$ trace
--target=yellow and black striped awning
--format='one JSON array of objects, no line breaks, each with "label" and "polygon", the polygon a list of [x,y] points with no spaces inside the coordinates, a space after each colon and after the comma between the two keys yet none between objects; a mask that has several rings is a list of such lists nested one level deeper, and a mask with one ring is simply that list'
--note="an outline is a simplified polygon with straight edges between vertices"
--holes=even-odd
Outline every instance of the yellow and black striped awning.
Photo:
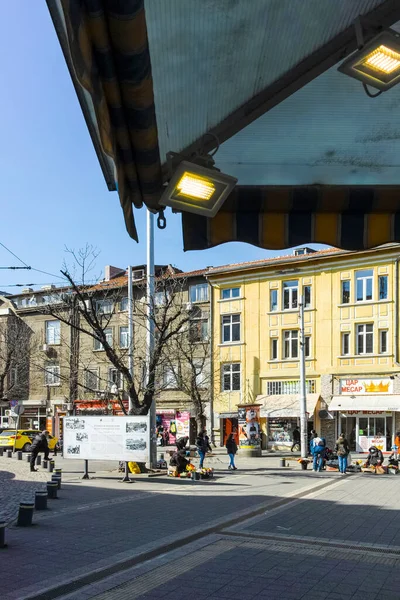
[{"label": "yellow and black striped awning", "polygon": [[400,187],[377,187],[312,186],[298,187],[275,187],[237,186],[216,216],[211,219],[188,213],[182,213],[184,244],[184,250],[201,250],[232,241],[246,242],[267,249],[280,249],[313,242],[331,245],[342,249],[355,250],[368,248],[391,242],[400,242]]}]

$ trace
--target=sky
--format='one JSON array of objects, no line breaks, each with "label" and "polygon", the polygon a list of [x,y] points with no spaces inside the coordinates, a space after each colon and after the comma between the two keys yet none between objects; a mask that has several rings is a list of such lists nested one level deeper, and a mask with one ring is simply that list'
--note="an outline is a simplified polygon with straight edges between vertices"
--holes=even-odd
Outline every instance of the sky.
[{"label": "sky", "polygon": [[[135,216],[140,240],[139,244],[130,239],[126,232],[117,193],[108,191],[44,0],[40,1],[15,0],[3,3],[0,24],[0,60],[3,86],[0,98],[1,130],[0,175],[2,186],[0,243],[7,247],[27,265],[46,272],[0,269],[0,290],[16,293],[21,290],[15,284],[55,284],[65,257],[65,246],[77,249],[88,243],[100,250],[96,268],[96,274],[108,263],[122,268],[143,263],[146,259],[145,236],[145,210],[135,210]],[[271,252],[245,244],[232,242],[207,251],[183,252],[180,216],[167,211],[167,230],[155,230],[155,262],[159,264],[171,263],[184,270],[259,259],[270,255],[287,254],[287,251]],[[0,245],[0,266],[24,266]]]}]

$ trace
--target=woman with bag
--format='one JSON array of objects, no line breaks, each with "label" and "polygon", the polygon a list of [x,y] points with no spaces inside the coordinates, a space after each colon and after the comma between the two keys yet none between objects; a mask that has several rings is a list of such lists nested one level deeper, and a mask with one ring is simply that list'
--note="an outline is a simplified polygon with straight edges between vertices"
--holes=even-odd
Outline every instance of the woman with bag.
[{"label": "woman with bag", "polygon": [[230,459],[230,463],[228,467],[229,470],[237,470],[237,467],[236,467],[234,462],[235,456],[237,452],[237,445],[234,438],[234,434],[230,433],[227,439],[226,444],[227,453],[228,453]]},{"label": "woman with bag", "polygon": [[339,465],[339,470],[342,475],[346,473],[347,468],[348,456],[350,451],[350,447],[348,442],[343,433],[342,432],[336,442],[335,449],[337,453],[338,457]]}]

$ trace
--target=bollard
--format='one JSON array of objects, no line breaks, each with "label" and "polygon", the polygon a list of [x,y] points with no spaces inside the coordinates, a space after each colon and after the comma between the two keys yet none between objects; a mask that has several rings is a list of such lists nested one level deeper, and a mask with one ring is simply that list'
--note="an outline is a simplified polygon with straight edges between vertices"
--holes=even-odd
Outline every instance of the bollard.
[{"label": "bollard", "polygon": [[52,477],[52,482],[56,482],[59,490],[60,488],[61,490],[61,477],[59,475],[55,474],[53,474]]},{"label": "bollard", "polygon": [[22,460],[23,456],[23,452],[22,451],[18,451],[17,454],[17,458],[18,460]]},{"label": "bollard", "polygon": [[2,457],[4,453],[4,449],[2,446],[0,449],[0,457]]},{"label": "bollard", "polygon": [[280,466],[282,467],[286,467],[285,457],[284,459],[283,457],[280,461]]},{"label": "bollard", "polygon": [[7,458],[12,458],[12,450],[7,450]]},{"label": "bollard", "polygon": [[47,468],[48,472],[53,472],[55,463],[53,462],[55,461],[51,460],[48,463],[48,464]]},{"label": "bollard", "polygon": [[41,464],[41,456],[42,455],[38,454],[36,462],[37,466],[40,466]]},{"label": "bollard", "polygon": [[48,498],[52,499],[56,499],[58,498],[57,494],[58,484],[57,482],[50,481],[52,482],[47,482],[47,490]]},{"label": "bollard", "polygon": [[6,547],[5,540],[5,535],[6,523],[4,522],[0,522],[0,549]]},{"label": "bollard", "polygon": [[31,454],[27,454],[26,457],[26,462],[29,463],[30,463],[31,458]]},{"label": "bollard", "polygon": [[34,507],[34,503],[28,502],[21,502],[19,506],[19,511],[18,515],[17,526],[22,526],[26,527],[32,525],[32,520]]},{"label": "bollard", "polygon": [[60,468],[56,468],[55,470],[54,468],[54,473],[59,475],[62,479],[62,469]]},{"label": "bollard", "polygon": [[43,459],[42,467],[45,469],[49,468],[48,467],[48,461],[44,460]]},{"label": "bollard", "polygon": [[47,504],[48,492],[46,491],[36,491],[35,494],[35,509],[38,510],[46,510],[47,508]]}]

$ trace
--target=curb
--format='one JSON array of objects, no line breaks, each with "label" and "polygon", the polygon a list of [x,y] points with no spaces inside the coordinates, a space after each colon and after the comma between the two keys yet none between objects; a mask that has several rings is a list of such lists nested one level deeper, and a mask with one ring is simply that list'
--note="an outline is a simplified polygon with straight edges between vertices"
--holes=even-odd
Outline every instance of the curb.
[{"label": "curb", "polygon": [[21,595],[22,589],[19,593],[18,600],[52,600],[71,593],[87,585],[92,584],[135,566],[177,549],[192,542],[196,541],[211,534],[221,533],[225,529],[231,527],[247,519],[258,516],[265,512],[290,504],[298,500],[342,481],[337,479],[331,479],[315,486],[311,486],[285,498],[280,499],[275,502],[260,504],[248,510],[237,512],[235,516],[219,519],[218,522],[206,527],[200,531],[196,531],[157,547],[123,559],[107,566],[101,567],[71,580],[36,591],[26,595]]}]

